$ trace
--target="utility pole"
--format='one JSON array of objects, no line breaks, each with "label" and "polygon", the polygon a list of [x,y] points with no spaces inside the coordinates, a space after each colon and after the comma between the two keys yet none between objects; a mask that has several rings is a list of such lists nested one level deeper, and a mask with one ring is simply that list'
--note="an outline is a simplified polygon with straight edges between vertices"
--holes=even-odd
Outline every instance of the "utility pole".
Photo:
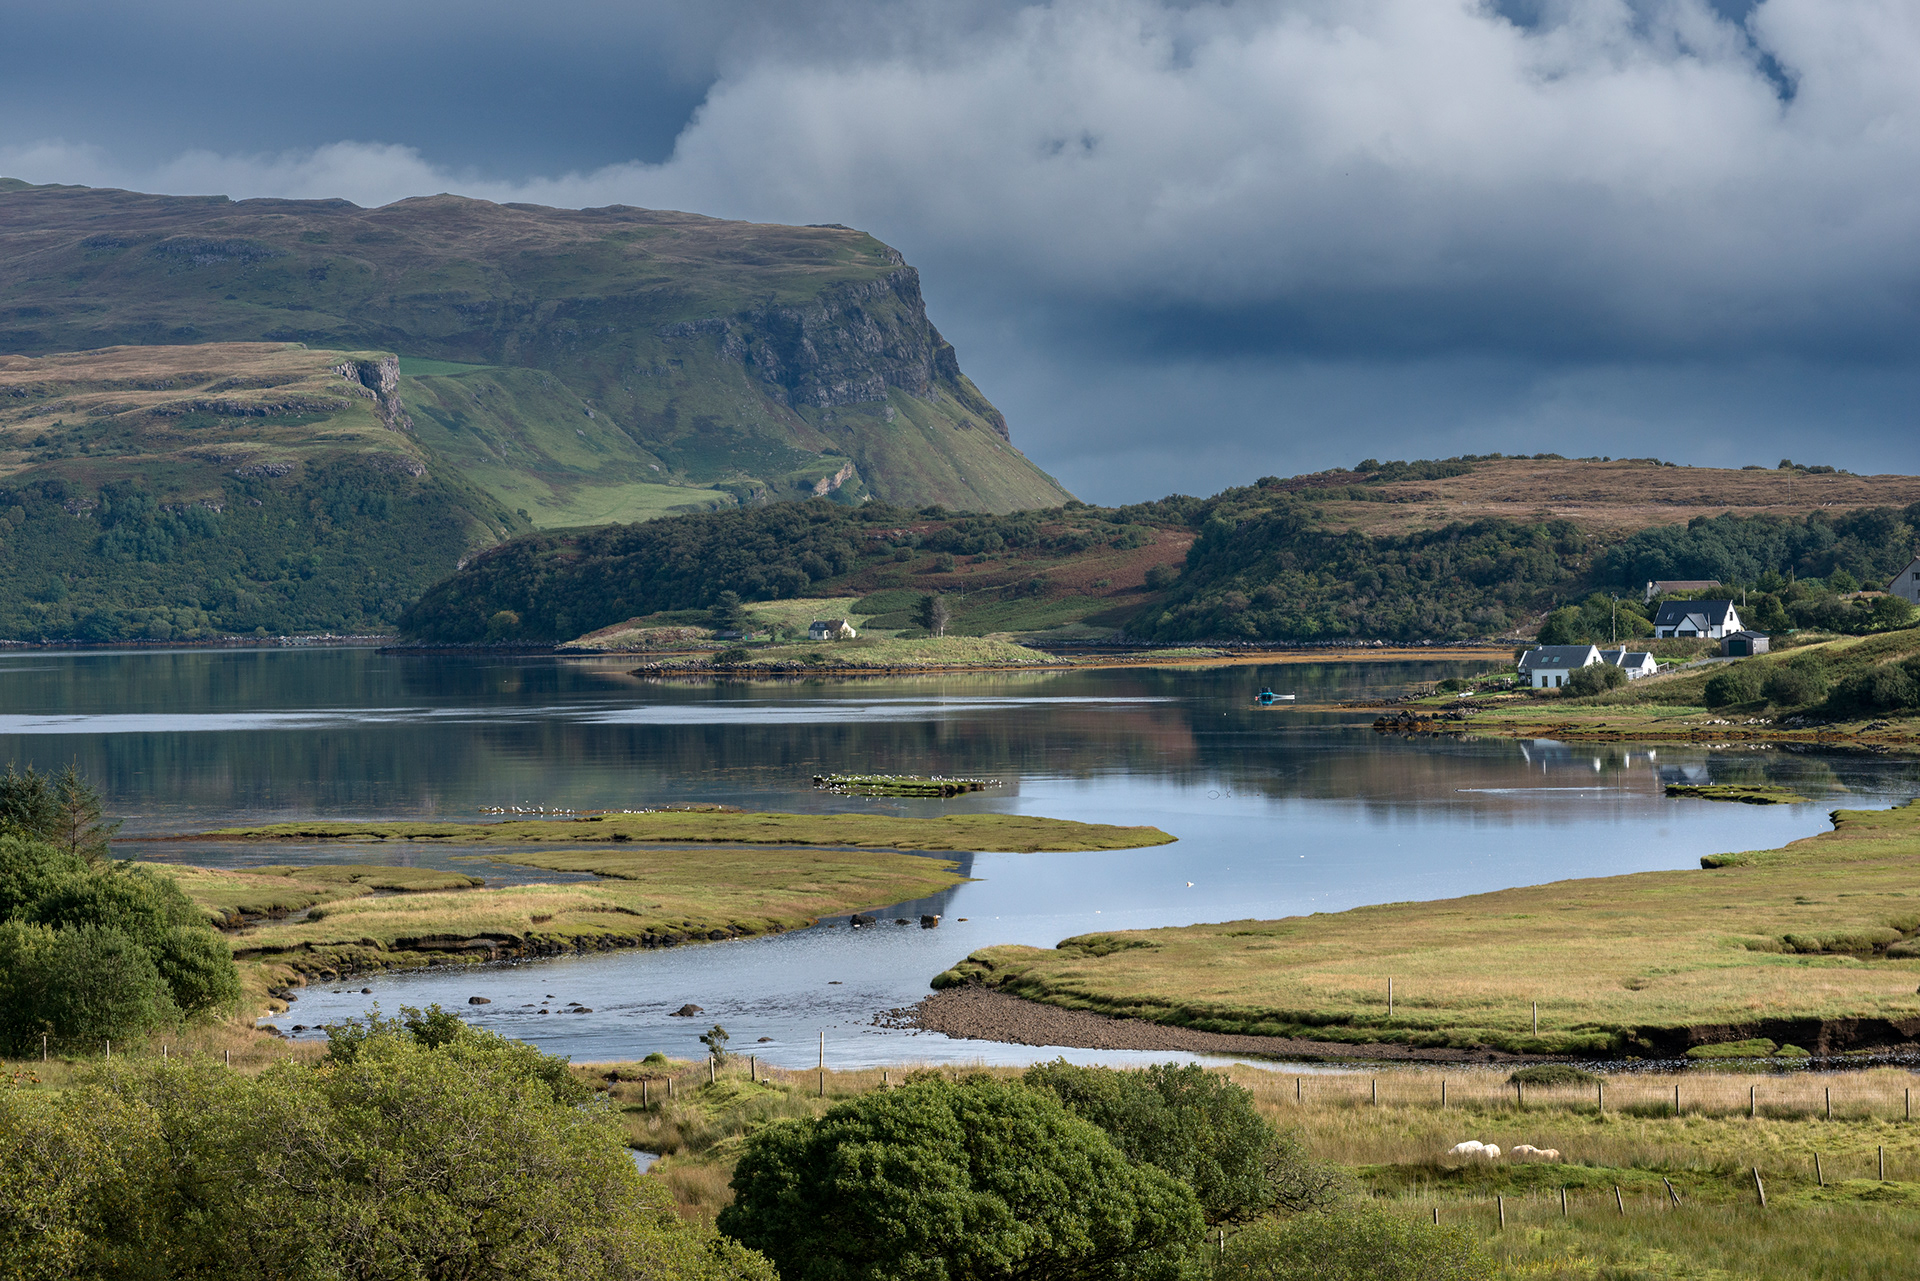
[{"label": "utility pole", "polygon": [[1618,597],[1616,593],[1612,598],[1612,643],[1617,645],[1617,617]]}]

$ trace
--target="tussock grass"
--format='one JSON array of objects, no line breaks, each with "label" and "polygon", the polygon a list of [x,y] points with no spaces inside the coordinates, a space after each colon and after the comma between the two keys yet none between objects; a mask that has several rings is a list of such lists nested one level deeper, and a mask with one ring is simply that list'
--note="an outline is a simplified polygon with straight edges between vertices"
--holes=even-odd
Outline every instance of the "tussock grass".
[{"label": "tussock grass", "polygon": [[433,869],[361,864],[334,864],[305,867],[277,865],[235,870],[161,864],[158,868],[175,879],[218,922],[230,921],[236,912],[252,916],[280,916],[349,898],[369,896],[378,891],[411,892],[473,888],[483,884],[483,878]]},{"label": "tussock grass", "polygon": [[[1439,1046],[1493,1046],[1524,1053],[1675,1055],[1692,1044],[1764,1036],[1792,1043],[1823,1036],[1820,1020],[1920,1020],[1920,959],[1904,956],[1906,937],[1920,931],[1920,803],[1889,811],[1836,811],[1834,830],[1776,850],[1739,856],[1714,870],[1654,872],[1562,882],[1436,902],[1386,904],[1339,913],[1085,936],[1048,949],[1002,945],[977,951],[939,981],[976,981],[1029,999],[1216,1031]],[[1885,1033],[1831,1029],[1836,1048]],[[1388,978],[1395,980],[1393,1012],[1388,1011]]]},{"label": "tussock grass", "polygon": [[[590,882],[411,893],[334,900],[303,918],[271,921],[231,935],[240,953],[258,955],[340,947],[383,949],[432,945],[433,940],[530,939],[589,945],[605,940],[654,938],[662,942],[759,934],[801,927],[823,916],[926,896],[959,882],[954,862],[880,850],[836,850],[755,847],[563,851],[503,856],[503,860],[562,870],[591,871],[606,879]],[[191,896],[200,883],[188,876],[181,883]]]},{"label": "tussock grass", "polygon": [[899,850],[966,850],[1016,852],[1113,850],[1170,843],[1175,838],[1155,827],[1106,825],[1023,815],[979,814],[921,818],[855,814],[811,815],[672,810],[488,823],[426,822],[307,822],[216,830],[193,839],[270,840],[417,841],[440,844],[513,845],[553,842],[652,842],[847,846]]},{"label": "tussock grass", "polygon": [[[840,641],[801,642],[761,646],[749,650],[750,657],[726,669],[746,673],[832,670],[1062,666],[1062,659],[1011,641],[970,636],[903,638],[875,635]],[[704,657],[666,658],[637,669],[636,675],[708,668],[710,659]]]}]

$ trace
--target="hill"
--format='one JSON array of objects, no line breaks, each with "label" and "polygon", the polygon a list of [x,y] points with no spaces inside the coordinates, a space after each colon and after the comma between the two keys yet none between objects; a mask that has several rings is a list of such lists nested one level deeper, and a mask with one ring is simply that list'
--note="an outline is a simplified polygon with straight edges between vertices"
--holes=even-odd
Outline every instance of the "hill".
[{"label": "hill", "polygon": [[[1759,473],[1594,460],[1481,458],[1395,463],[1287,479],[1271,477],[1203,499],[1180,496],[1108,510],[1075,503],[1002,517],[874,505],[856,511],[826,503],[680,517],[647,525],[521,537],[491,551],[425,595],[403,625],[426,641],[563,640],[616,625],[684,626],[726,590],[750,599],[858,600],[853,609],[879,630],[911,629],[913,602],[932,592],[948,598],[955,634],[1036,633],[1059,639],[1130,636],[1164,642],[1420,641],[1533,636],[1553,609],[1566,637],[1648,634],[1638,589],[1650,578],[1715,579],[1765,594],[1752,603],[1764,626],[1863,631],[1890,625],[1851,592],[1885,581],[1911,558],[1920,530],[1920,479],[1852,476],[1778,468]],[[1589,493],[1586,525],[1548,513],[1462,519],[1454,495],[1468,488],[1487,496],[1519,480],[1550,493]],[[1713,509],[1647,501],[1660,494],[1757,500]],[[1796,505],[1759,506],[1757,499],[1792,483]],[[1834,494],[1877,505],[1830,510]],[[1616,618],[1609,595],[1629,601]]]},{"label": "hill", "polygon": [[927,319],[916,272],[891,248],[851,228],[762,225],[626,207],[568,211],[435,195],[368,210],[340,200],[298,201],[166,196],[0,180],[0,353],[43,355],[112,346],[280,341],[329,350],[397,352],[404,398],[421,442],[506,507],[541,527],[592,524],[730,504],[824,495],[1002,511],[1056,505],[1070,496],[1012,446],[1004,418],[961,371],[954,350]]},{"label": "hill", "polygon": [[391,630],[403,608],[474,549],[528,528],[526,523],[444,464],[409,432],[394,357],[388,353],[317,350],[281,343],[114,348],[76,355],[0,356],[0,639],[194,639],[222,634]]}]

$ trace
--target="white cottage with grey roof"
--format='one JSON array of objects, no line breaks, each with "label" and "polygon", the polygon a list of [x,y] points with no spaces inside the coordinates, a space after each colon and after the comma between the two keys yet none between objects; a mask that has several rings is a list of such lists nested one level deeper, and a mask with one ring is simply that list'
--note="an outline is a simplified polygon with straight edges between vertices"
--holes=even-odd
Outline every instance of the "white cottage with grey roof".
[{"label": "white cottage with grey roof", "polygon": [[1729,633],[1745,630],[1732,600],[1682,600],[1664,602],[1660,606],[1653,621],[1656,638],[1705,638],[1718,639]]},{"label": "white cottage with grey roof", "polygon": [[1520,657],[1518,667],[1520,677],[1534,688],[1558,688],[1564,685],[1568,676],[1574,671],[1603,661],[1601,652],[1595,645],[1555,645],[1537,646]]}]

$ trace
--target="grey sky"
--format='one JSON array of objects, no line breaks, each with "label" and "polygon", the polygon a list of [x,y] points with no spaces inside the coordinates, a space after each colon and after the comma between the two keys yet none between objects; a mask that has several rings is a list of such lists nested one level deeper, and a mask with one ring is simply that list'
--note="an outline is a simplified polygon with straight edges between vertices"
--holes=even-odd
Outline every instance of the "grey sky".
[{"label": "grey sky", "polygon": [[1379,457],[1550,451],[1724,464],[1799,458],[1871,471],[1920,471],[1920,316],[1920,10],[1903,1],[1334,0],[770,3],[343,3],[326,8],[210,3],[151,6],[99,0],[0,13],[23,58],[0,81],[0,174],[168,191],[387,199],[439,190],[568,205],[626,202],[770,221],[850,223],[872,230],[920,265],[934,317],[1034,458],[1087,498],[1118,501]]}]

